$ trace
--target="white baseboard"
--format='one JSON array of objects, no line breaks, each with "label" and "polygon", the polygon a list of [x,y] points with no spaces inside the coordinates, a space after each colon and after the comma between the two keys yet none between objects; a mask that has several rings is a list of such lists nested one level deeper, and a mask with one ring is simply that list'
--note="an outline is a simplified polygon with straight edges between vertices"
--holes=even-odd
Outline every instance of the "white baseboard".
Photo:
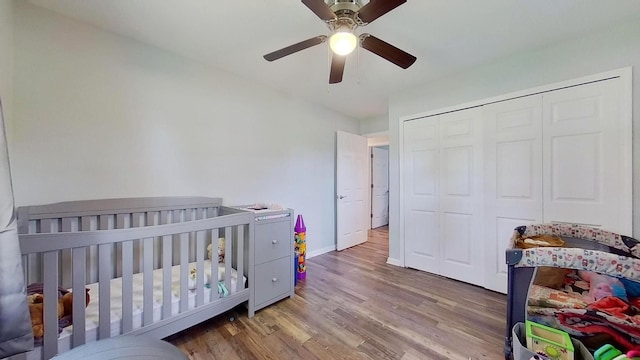
[{"label": "white baseboard", "polygon": [[401,263],[399,259],[391,258],[389,257],[387,260],[387,264],[388,264],[401,267],[402,266]]},{"label": "white baseboard", "polygon": [[320,249],[309,252],[307,252],[306,257],[307,259],[327,253],[333,251],[337,250],[336,249],[335,244],[334,246],[330,246]]}]

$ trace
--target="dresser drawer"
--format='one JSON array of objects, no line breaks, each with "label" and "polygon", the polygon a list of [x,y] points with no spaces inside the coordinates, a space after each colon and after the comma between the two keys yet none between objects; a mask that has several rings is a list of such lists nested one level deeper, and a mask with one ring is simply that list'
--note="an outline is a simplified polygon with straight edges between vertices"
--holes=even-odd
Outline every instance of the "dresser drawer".
[{"label": "dresser drawer", "polygon": [[293,268],[292,261],[292,257],[285,257],[283,258],[255,266],[255,304],[259,305],[277,297],[291,292],[292,282],[292,274]]},{"label": "dresser drawer", "polygon": [[290,256],[294,251],[291,239],[292,235],[290,225],[290,221],[274,222],[275,223],[260,224],[255,226],[255,263],[259,264],[286,256]]}]

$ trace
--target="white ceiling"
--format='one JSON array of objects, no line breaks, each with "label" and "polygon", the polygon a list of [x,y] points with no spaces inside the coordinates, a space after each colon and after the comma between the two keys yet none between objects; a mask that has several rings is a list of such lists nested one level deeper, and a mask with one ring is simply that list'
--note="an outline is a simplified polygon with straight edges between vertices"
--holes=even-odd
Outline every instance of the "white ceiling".
[{"label": "white ceiling", "polygon": [[357,31],[370,33],[416,56],[416,64],[404,70],[365,50],[358,55],[355,51],[347,60],[343,82],[328,86],[328,52],[326,43],[302,51],[270,63],[263,59],[262,55],[311,37],[327,33],[326,25],[298,0],[28,0],[34,4],[113,32],[175,52],[312,102],[359,119],[386,116],[389,94],[419,85],[454,72],[519,52],[531,50],[560,42],[640,17],[640,0],[411,0]]}]

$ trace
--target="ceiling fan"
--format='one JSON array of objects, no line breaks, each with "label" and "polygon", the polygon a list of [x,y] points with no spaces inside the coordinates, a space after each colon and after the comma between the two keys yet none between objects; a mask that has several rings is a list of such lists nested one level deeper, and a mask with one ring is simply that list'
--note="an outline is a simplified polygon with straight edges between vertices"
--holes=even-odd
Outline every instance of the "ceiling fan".
[{"label": "ceiling fan", "polygon": [[409,67],[416,61],[416,57],[368,33],[363,33],[356,37],[355,28],[365,26],[388,12],[405,3],[407,0],[370,0],[366,5],[362,5],[362,0],[329,0],[329,4],[322,0],[301,0],[304,4],[322,20],[326,23],[331,32],[330,36],[321,35],[300,42],[264,55],[266,61],[273,61],[294,53],[325,42],[329,39],[329,45],[333,53],[331,63],[329,83],[334,84],[342,81],[346,56],[354,50],[358,43],[363,48],[405,69]]}]

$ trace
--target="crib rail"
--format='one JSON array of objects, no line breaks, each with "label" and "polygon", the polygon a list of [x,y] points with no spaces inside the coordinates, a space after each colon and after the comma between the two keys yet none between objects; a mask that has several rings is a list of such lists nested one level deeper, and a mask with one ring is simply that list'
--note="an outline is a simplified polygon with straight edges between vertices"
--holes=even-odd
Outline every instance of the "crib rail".
[{"label": "crib rail", "polygon": [[[249,291],[242,279],[247,277],[249,245],[253,230],[253,214],[218,206],[213,209],[211,202],[205,202],[202,207],[169,207],[158,209],[137,207],[131,212],[119,212],[107,211],[98,215],[80,208],[56,217],[44,211],[23,213],[30,220],[22,222],[24,232],[20,236],[21,249],[27,268],[26,279],[37,279],[44,284],[44,299],[57,299],[59,286],[64,283],[74,293],[72,315],[74,320],[69,349],[95,339],[86,339],[85,316],[85,289],[90,282],[89,275],[96,275],[98,294],[89,294],[98,299],[98,315],[97,340],[115,335],[112,325],[111,310],[116,305],[122,308],[117,334],[147,334],[161,338],[193,325],[249,299]],[[44,336],[39,358],[47,359],[67,349],[59,348],[58,335],[57,302],[44,301]],[[216,251],[219,237],[225,237],[224,288],[230,290],[228,297],[218,299],[217,288],[219,273]],[[134,321],[134,277],[141,274],[143,286],[140,325]],[[154,271],[162,273],[162,300],[154,298]],[[121,304],[114,304],[111,298],[113,278],[121,282]],[[172,273],[174,268],[179,268],[178,310],[176,315]],[[195,290],[189,290],[190,269],[195,267]],[[207,245],[214,249],[212,262],[205,263]],[[237,274],[236,287],[232,289],[231,271]],[[207,273],[210,275],[208,298],[205,289]],[[160,309],[154,309],[155,301],[160,301]],[[53,213],[60,215],[60,209],[54,209]],[[190,294],[194,304],[188,303]]]},{"label": "crib rail", "polygon": [[[96,230],[127,229],[127,228],[152,226],[215,217],[221,215],[221,200],[217,198],[195,197],[157,197],[153,198],[130,198],[75,201],[35,206],[22,207],[18,209],[18,234],[52,233],[61,232],[80,232]],[[40,282],[43,280],[37,276],[42,273],[41,267],[42,261],[40,256],[30,256],[24,259],[23,266],[26,272],[26,283]],[[65,268],[63,264],[72,262],[70,250],[64,250],[59,253],[59,260],[61,276],[59,285],[63,287],[71,287],[71,275],[69,267]],[[92,265],[97,259],[97,249],[94,245],[87,251],[89,261],[86,270],[88,283],[97,281],[97,273]],[[140,265],[142,260],[141,243],[137,242],[133,244],[134,258],[134,269],[136,273],[141,271]],[[161,247],[156,246],[154,252],[154,268],[158,268],[161,260]],[[121,276],[121,264],[116,263],[113,276]],[[190,258],[194,258],[195,250],[192,246],[190,250]],[[118,255],[121,249],[117,244],[115,251]],[[159,240],[155,238],[154,242],[157,246]]]}]

